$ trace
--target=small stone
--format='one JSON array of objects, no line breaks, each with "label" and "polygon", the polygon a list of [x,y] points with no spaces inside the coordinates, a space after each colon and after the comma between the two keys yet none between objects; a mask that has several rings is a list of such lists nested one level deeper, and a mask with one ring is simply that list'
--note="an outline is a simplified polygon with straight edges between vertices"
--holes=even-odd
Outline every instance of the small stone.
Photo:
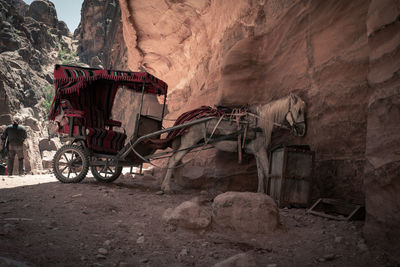
[{"label": "small stone", "polygon": [[179,254],[178,256],[180,257],[187,256],[189,252],[188,253],[188,249],[184,248],[183,248]]},{"label": "small stone", "polygon": [[103,245],[109,247],[111,243],[111,241],[109,240],[105,240],[107,241],[104,241]]},{"label": "small stone", "polygon": [[107,255],[108,253],[107,249],[103,248],[99,248],[98,250],[98,254],[99,253],[103,255]]},{"label": "small stone", "polygon": [[144,237],[145,236],[141,236],[137,239],[136,243],[139,244],[143,244],[145,240]]},{"label": "small stone", "polygon": [[326,254],[328,255],[324,255],[323,259],[326,261],[331,261],[335,259],[336,258],[335,254]]},{"label": "small stone", "polygon": [[106,259],[106,256],[102,254],[97,254],[96,257],[98,259]]},{"label": "small stone", "polygon": [[145,263],[149,262],[149,259],[145,258],[140,261],[141,263]]},{"label": "small stone", "polygon": [[343,237],[339,236],[336,236],[334,240],[335,243],[341,243],[343,241]]},{"label": "small stone", "polygon": [[156,195],[164,195],[164,192],[162,191],[158,191],[157,190]]},{"label": "small stone", "polygon": [[138,236],[143,236],[144,234],[140,232],[139,231]]},{"label": "small stone", "polygon": [[359,250],[363,251],[363,252],[368,250],[368,248],[364,241],[365,240],[360,240],[357,244],[357,248],[358,246]]}]

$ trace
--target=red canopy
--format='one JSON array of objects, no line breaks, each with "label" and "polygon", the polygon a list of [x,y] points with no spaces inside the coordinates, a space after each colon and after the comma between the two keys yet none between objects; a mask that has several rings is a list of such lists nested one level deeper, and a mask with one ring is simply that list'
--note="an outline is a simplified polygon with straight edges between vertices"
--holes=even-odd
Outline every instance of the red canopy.
[{"label": "red canopy", "polygon": [[144,92],[152,94],[167,95],[167,84],[161,80],[146,72],[133,72],[110,70],[61,65],[55,65],[54,74],[55,94],[49,116],[50,119],[54,119],[57,114],[61,98],[69,100],[76,109],[81,109],[86,105],[90,106],[94,105],[107,113],[106,117],[110,116],[116,92],[120,87],[141,92],[144,85]]}]

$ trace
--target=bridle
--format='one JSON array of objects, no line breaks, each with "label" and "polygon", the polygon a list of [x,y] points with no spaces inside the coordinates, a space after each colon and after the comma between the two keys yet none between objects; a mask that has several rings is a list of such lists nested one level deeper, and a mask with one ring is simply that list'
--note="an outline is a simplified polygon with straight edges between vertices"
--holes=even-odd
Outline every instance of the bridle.
[{"label": "bridle", "polygon": [[300,128],[299,125],[301,125],[305,126],[305,120],[299,121],[295,121],[292,111],[292,99],[290,96],[289,101],[289,106],[288,111],[285,116],[285,120],[289,126],[290,127],[283,127],[289,129],[295,133],[297,134],[298,133]]}]

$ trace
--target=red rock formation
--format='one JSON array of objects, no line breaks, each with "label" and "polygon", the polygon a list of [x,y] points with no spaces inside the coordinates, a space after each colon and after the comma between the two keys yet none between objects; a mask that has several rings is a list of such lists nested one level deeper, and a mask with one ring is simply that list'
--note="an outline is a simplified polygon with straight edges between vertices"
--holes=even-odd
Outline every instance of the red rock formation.
[{"label": "red rock formation", "polygon": [[399,120],[400,116],[400,80],[399,76],[400,66],[400,2],[389,0],[374,0],[370,3],[367,20],[368,42],[370,47],[368,80],[372,90],[368,105],[368,122],[366,142],[366,160],[364,185],[365,189],[367,218],[364,232],[370,245],[378,245],[391,253],[398,264],[400,260],[400,226],[400,134]]},{"label": "red rock formation", "polygon": [[[174,118],[182,112],[201,105],[223,104],[228,105],[265,103],[293,92],[299,93],[308,103],[308,135],[302,139],[295,139],[285,136],[285,143],[296,143],[309,144],[316,153],[316,182],[319,190],[314,196],[332,196],[356,202],[363,202],[362,181],[364,162],[368,92],[367,74],[368,68],[368,41],[366,31],[368,3],[362,0],[354,1],[236,1],[234,5],[229,1],[172,1],[120,0],[124,37],[128,52],[128,67],[135,71],[141,66],[169,83],[170,93],[168,97],[169,118]],[[283,139],[274,138],[275,143]]]},{"label": "red rock formation", "polygon": [[[198,106],[219,104],[232,105],[265,103],[293,92],[298,93],[308,104],[308,132],[305,138],[293,138],[284,131],[278,129],[273,136],[273,144],[309,144],[316,153],[315,180],[316,188],[315,196],[333,197],[363,204],[366,195],[367,217],[365,233],[368,240],[377,240],[396,255],[398,262],[399,216],[399,163],[400,159],[398,118],[400,114],[399,83],[400,54],[399,49],[399,0],[350,1],[344,0],[333,1],[265,0],[216,1],[202,0],[120,0],[124,42],[117,42],[128,51],[126,65],[114,60],[114,67],[122,66],[134,71],[142,67],[169,83],[168,118],[175,118],[181,113]],[[216,176],[233,170],[229,164],[235,164],[234,160],[225,161],[226,153],[218,153],[212,165],[215,171],[206,170]],[[131,121],[131,111],[122,112],[128,105],[127,96],[119,98],[121,110],[120,117]],[[109,54],[116,59],[125,54],[113,51]]]},{"label": "red rock formation", "polygon": [[79,41],[80,45],[78,49],[78,53],[82,61],[93,67],[97,67],[126,69],[126,48],[122,36],[121,13],[119,6],[118,0],[109,0],[105,1],[93,0],[88,0],[83,3],[81,11],[82,16],[81,21],[74,34],[75,38]]}]

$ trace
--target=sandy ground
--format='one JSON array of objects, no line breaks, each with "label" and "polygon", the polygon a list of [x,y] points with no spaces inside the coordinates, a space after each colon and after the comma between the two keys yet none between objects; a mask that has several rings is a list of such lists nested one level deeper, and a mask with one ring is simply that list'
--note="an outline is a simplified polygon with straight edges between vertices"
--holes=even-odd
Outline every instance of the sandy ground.
[{"label": "sandy ground", "polygon": [[[90,174],[80,184],[63,184],[57,181],[53,175],[29,175],[22,177],[10,177],[4,176],[0,178],[0,266],[192,266],[211,266],[232,256],[244,252],[254,258],[258,266],[385,266],[385,260],[368,249],[362,236],[363,221],[347,222],[336,221],[306,214],[305,209],[280,209],[280,218],[285,229],[269,235],[247,235],[220,228],[213,224],[208,230],[194,231],[177,228],[163,223],[162,216],[166,208],[174,208],[183,202],[199,195],[199,191],[184,191],[171,195],[160,195],[156,179],[142,176],[120,178],[112,184],[100,184]],[[210,206],[215,195],[205,192],[201,192],[210,199]]]}]

